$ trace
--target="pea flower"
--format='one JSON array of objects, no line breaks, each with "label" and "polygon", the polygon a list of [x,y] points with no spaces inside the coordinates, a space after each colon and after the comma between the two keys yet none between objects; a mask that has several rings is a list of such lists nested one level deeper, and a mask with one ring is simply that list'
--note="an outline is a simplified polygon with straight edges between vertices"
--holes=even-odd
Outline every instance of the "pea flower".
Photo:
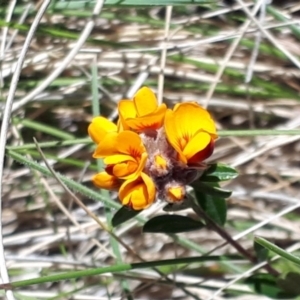
[{"label": "pea flower", "polygon": [[118,106],[120,121],[124,129],[134,130],[138,132],[142,132],[148,130],[157,130],[162,126],[165,114],[167,108],[165,104],[158,105],[156,97],[154,93],[147,87],[143,87],[137,92],[132,100],[121,100]]},{"label": "pea flower", "polygon": [[129,205],[132,209],[137,210],[145,209],[154,202],[156,194],[156,189],[153,180],[146,174],[142,172],[137,178],[126,180],[121,186],[119,192],[119,196],[121,201],[123,205]]},{"label": "pea flower", "polygon": [[127,179],[133,177],[137,177],[142,171],[145,165],[147,158],[147,153],[140,136],[136,133],[132,131],[123,131],[118,133],[116,132],[112,132],[106,133],[102,141],[98,145],[93,155],[94,158],[103,158],[104,163],[107,165],[106,170],[109,174],[122,179]]},{"label": "pea flower", "polygon": [[190,102],[186,103],[182,103],[175,105],[174,109],[166,111],[164,126],[165,131],[168,141],[175,150],[177,151],[179,160],[186,164],[198,163],[206,159],[212,154],[214,147],[214,140],[217,138],[215,125],[208,112],[203,108],[194,102]]},{"label": "pea flower", "polygon": [[214,151],[214,142],[217,138],[215,125],[209,113],[195,102],[188,102],[177,104],[172,110],[167,108],[165,104],[158,105],[155,94],[148,87],[142,87],[135,95],[132,100],[121,100],[118,105],[119,119],[117,125],[101,116],[93,119],[88,129],[88,134],[97,145],[93,158],[102,158],[106,166],[104,171],[93,176],[92,181],[97,187],[112,190],[118,190],[121,203],[135,210],[141,210],[147,208],[159,198],[170,203],[180,203],[186,199],[186,186],[198,178],[206,167],[204,162]]}]

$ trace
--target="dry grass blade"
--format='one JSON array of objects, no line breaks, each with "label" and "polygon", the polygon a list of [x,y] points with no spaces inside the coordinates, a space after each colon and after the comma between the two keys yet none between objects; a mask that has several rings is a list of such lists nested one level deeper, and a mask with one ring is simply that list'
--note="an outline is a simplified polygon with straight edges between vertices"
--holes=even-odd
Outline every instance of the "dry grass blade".
[{"label": "dry grass blade", "polygon": [[[11,115],[11,111],[16,90],[24,59],[27,52],[32,39],[41,19],[47,8],[50,2],[51,1],[44,1],[37,14],[32,24],[22,49],[20,55],[13,77],[11,81],[11,85],[6,102],[5,108],[3,113],[3,117],[0,136],[0,215],[2,215],[2,192],[4,159],[5,155],[5,149],[7,138],[9,123]],[[2,223],[0,225],[0,271],[3,282],[9,282],[8,272],[7,271],[3,244],[3,240]],[[8,300],[13,300],[14,298],[12,291],[7,291],[6,294]]]}]

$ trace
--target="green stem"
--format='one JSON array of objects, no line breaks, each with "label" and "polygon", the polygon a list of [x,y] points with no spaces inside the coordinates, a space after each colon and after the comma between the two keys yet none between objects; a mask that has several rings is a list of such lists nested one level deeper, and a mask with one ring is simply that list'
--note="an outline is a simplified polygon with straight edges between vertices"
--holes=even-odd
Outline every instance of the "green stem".
[{"label": "green stem", "polygon": [[108,273],[114,273],[128,271],[136,269],[140,269],[157,267],[162,266],[173,266],[179,264],[184,264],[197,263],[207,261],[221,261],[240,260],[241,258],[236,256],[228,257],[212,256],[208,257],[199,256],[195,257],[191,257],[175,259],[162,260],[129,264],[122,264],[111,266],[78,271],[73,271],[65,273],[61,273],[53,275],[45,276],[32,279],[23,280],[10,283],[0,284],[0,289],[12,289],[37,284],[52,282],[56,282],[62,280],[66,280],[79,278],[83,277],[103,274]]},{"label": "green stem", "polygon": [[239,136],[239,137],[258,136],[269,136],[288,135],[300,135],[300,131],[299,129],[289,130],[284,130],[270,129],[264,130],[262,129],[252,130],[248,129],[250,130],[222,130],[218,131],[218,135],[221,137],[226,137],[230,136],[234,137]]}]

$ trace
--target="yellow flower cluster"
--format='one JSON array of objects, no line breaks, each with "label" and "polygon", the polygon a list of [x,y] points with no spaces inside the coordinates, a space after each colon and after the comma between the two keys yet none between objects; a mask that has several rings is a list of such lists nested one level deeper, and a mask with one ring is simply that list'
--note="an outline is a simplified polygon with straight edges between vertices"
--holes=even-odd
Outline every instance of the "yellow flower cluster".
[{"label": "yellow flower cluster", "polygon": [[148,87],[143,87],[136,94],[132,100],[121,100],[118,105],[119,119],[117,125],[102,116],[94,118],[88,128],[89,135],[97,145],[93,158],[102,158],[106,166],[104,171],[95,175],[92,180],[97,187],[112,190],[118,190],[121,203],[135,210],[141,210],[152,204],[158,197],[172,203],[177,203],[183,201],[186,194],[185,187],[199,176],[199,170],[203,169],[203,161],[212,154],[214,147],[214,142],[217,137],[215,125],[209,113],[195,102],[188,102],[177,104],[172,110],[167,108],[165,104],[158,105],[155,94]]}]

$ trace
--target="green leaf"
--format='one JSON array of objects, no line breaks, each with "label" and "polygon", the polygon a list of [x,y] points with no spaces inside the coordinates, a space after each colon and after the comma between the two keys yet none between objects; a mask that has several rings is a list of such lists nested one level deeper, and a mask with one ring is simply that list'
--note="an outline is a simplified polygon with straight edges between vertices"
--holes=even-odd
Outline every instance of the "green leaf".
[{"label": "green leaf", "polygon": [[209,217],[216,223],[219,225],[223,226],[225,224],[227,216],[227,208],[226,201],[224,198],[218,197],[213,196],[201,191],[195,189],[195,195],[197,204],[200,206],[207,215]]},{"label": "green leaf", "polygon": [[143,210],[133,210],[126,206],[122,206],[114,215],[111,222],[112,222],[112,226],[115,227],[129,220],[139,214]]},{"label": "green leaf", "polygon": [[161,215],[155,217],[151,219],[144,225],[143,230],[144,232],[161,233],[173,234],[175,233],[186,232],[195,230],[199,230],[205,226],[204,224],[189,217],[177,215]]},{"label": "green leaf", "polygon": [[238,172],[233,168],[227,165],[218,163],[216,164],[211,164],[207,170],[205,171],[201,177],[201,181],[208,182],[217,182],[230,180],[235,178],[238,176]]},{"label": "green leaf", "polygon": [[207,194],[213,196],[223,198],[227,198],[231,196],[232,192],[227,190],[222,189],[215,183],[205,183],[199,180],[201,180],[201,179],[194,182],[193,182],[192,186],[195,190],[196,191]]}]

